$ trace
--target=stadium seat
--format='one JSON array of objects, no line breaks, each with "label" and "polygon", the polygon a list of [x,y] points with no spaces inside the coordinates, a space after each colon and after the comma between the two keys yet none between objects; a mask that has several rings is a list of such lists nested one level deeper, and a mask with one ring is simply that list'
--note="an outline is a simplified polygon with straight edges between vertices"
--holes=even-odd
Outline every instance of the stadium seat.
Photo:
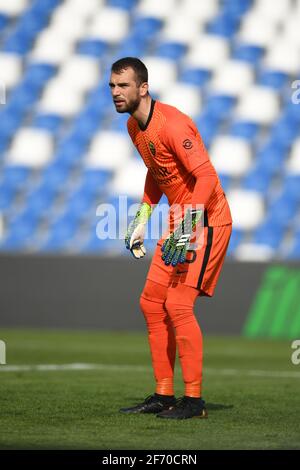
[{"label": "stadium seat", "polygon": [[252,122],[246,121],[236,121],[234,122],[233,122],[229,130],[230,134],[236,137],[240,137],[241,138],[246,139],[252,142],[257,136],[260,130],[260,126],[257,124]]},{"label": "stadium seat", "polygon": [[228,57],[230,52],[229,44],[227,40],[221,37],[216,35],[212,35],[203,33],[199,35],[197,39],[191,47],[190,51],[187,53],[185,61],[186,65],[197,68],[202,68],[211,71],[218,69],[225,61]]},{"label": "stadium seat", "polygon": [[[195,21],[191,21],[189,16],[184,14],[186,13],[179,10],[178,12],[176,9],[176,13],[171,16],[167,19],[161,32],[161,36],[164,42],[178,44],[182,47],[187,47],[192,45],[194,41],[197,36],[203,29],[199,23]],[[189,27],[185,27],[188,23]]]},{"label": "stadium seat", "polygon": [[8,16],[9,17],[16,17],[22,13],[25,10],[29,3],[29,0],[11,0],[8,2],[5,0],[0,0],[0,12]]},{"label": "stadium seat", "polygon": [[201,87],[207,83],[207,82],[210,78],[210,72],[207,70],[202,69],[198,68],[183,68],[180,72],[179,79],[181,82],[186,83],[200,87]]},{"label": "stadium seat", "polygon": [[236,44],[233,50],[233,59],[241,61],[244,61],[249,64],[256,67],[259,63],[264,53],[264,48],[260,47],[256,45],[240,43]]},{"label": "stadium seat", "polygon": [[237,106],[235,114],[239,119],[252,121],[262,125],[269,125],[278,117],[280,110],[279,98],[276,92],[269,88],[257,85],[254,85],[245,92]]},{"label": "stadium seat", "polygon": [[253,69],[250,65],[245,62],[236,60],[228,60],[225,65],[216,72],[213,77],[211,83],[211,87],[213,92],[217,94],[221,94],[226,95],[237,97],[241,95],[246,92],[254,80],[254,74]]},{"label": "stadium seat", "polygon": [[169,90],[167,90],[162,93],[161,98],[162,102],[169,104],[176,107],[189,116],[194,117],[198,114],[201,109],[201,96],[199,90],[196,86],[184,83],[178,82]]},{"label": "stadium seat", "polygon": [[52,157],[53,143],[51,135],[46,131],[34,128],[23,128],[17,132],[14,138],[8,153],[7,160],[9,163],[14,164],[25,165],[29,167],[40,167],[50,161]]},{"label": "stadium seat", "polygon": [[128,164],[132,151],[129,138],[122,133],[109,131],[101,131],[96,134],[91,143],[90,149],[85,160],[87,167],[111,170],[116,170]]},{"label": "stadium seat", "polygon": [[175,10],[176,4],[175,0],[163,0],[165,1],[157,0],[140,0],[140,1],[137,7],[137,14],[139,15],[157,18],[163,20],[169,16],[170,12]]},{"label": "stadium seat", "polygon": [[218,172],[226,175],[238,177],[245,175],[248,170],[250,169],[252,161],[252,155],[251,148],[248,142],[243,139],[231,136],[217,136],[212,142],[210,150],[211,158],[213,164]]},{"label": "stadium seat", "polygon": [[128,32],[129,28],[129,20],[128,13],[123,9],[119,8],[107,7],[103,7],[93,18],[87,32],[87,38],[99,39],[106,42],[110,44],[116,44],[123,40],[126,36]]},{"label": "stadium seat", "polygon": [[43,129],[52,134],[52,135],[56,135],[60,130],[62,125],[63,125],[63,119],[61,116],[54,114],[50,114],[38,113],[34,118],[33,123],[32,121],[32,126],[35,127],[39,129]]},{"label": "stadium seat", "polygon": [[228,191],[227,196],[228,201],[230,206],[234,225],[236,229],[245,230],[251,230],[256,228],[263,220],[265,215],[265,211],[263,198],[258,192],[250,190],[235,189]]},{"label": "stadium seat", "polygon": [[[300,139],[299,137],[293,141],[289,159],[287,163],[287,168],[290,173],[294,173],[295,174],[300,175],[300,157],[299,159],[300,151]],[[295,132],[297,128],[295,125]]]},{"label": "stadium seat", "polygon": [[138,161],[133,161],[122,167],[122,168],[117,174],[113,182],[112,181],[111,191],[117,194],[124,194],[128,195],[132,197],[141,198],[143,194],[146,171],[147,171],[143,163]]},{"label": "stadium seat", "polygon": [[[149,85],[151,89],[154,93],[161,93],[166,90],[168,90],[170,86],[174,85],[177,77],[177,67],[172,60],[159,57],[147,56],[142,59],[148,68],[149,76]],[[161,80],[161,77],[164,77],[164,80]]]},{"label": "stadium seat", "polygon": [[6,84],[4,85],[9,89],[16,85],[20,81],[22,74],[22,59],[19,55],[11,53],[5,52],[0,52],[0,59],[1,81]]}]

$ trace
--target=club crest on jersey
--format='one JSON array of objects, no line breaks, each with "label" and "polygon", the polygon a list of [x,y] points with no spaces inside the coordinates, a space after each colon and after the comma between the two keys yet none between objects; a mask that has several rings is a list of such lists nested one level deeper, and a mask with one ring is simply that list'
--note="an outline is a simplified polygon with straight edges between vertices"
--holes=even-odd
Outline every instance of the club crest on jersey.
[{"label": "club crest on jersey", "polygon": [[155,146],[151,140],[149,143],[149,147],[151,152],[154,157],[156,153],[156,151]]}]

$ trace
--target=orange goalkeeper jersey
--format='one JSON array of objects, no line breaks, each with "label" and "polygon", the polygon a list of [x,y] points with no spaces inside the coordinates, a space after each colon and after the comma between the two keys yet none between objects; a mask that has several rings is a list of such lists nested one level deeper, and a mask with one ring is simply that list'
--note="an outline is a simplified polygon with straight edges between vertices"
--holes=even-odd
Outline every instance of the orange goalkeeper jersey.
[{"label": "orange goalkeeper jersey", "polygon": [[[209,226],[219,226],[232,223],[230,210],[219,179],[213,166],[210,161],[209,156],[199,133],[192,119],[174,107],[152,100],[150,113],[145,127],[141,128],[136,119],[130,117],[127,124],[129,134],[135,146],[143,159],[148,171],[148,175],[153,181],[154,191],[166,193],[169,204],[190,204],[196,180],[193,172],[205,163],[205,168],[208,176],[215,175],[217,182],[210,196],[206,208]],[[150,198],[150,202],[157,203]]]}]

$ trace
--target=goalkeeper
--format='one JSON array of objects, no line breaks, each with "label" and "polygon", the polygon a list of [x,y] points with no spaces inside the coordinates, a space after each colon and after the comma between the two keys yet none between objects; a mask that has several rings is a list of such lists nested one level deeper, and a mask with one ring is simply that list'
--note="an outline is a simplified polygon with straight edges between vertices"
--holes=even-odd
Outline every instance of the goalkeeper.
[{"label": "goalkeeper", "polygon": [[[189,117],[173,107],[152,99],[148,90],[148,70],[139,59],[130,57],[119,60],[112,65],[110,81],[111,92],[117,112],[131,114],[127,123],[129,135],[148,169],[146,177],[144,193],[140,207],[133,222],[129,225],[125,240],[126,246],[136,258],[143,258],[146,253],[144,243],[145,225],[163,193],[167,196],[170,207],[169,231],[158,242],[140,300],[140,305],[146,321],[156,386],[155,392],[138,405],[119,410],[125,413],[155,413],[159,418],[172,419],[200,418],[208,416],[202,394],[202,333],[193,311],[195,301],[198,296],[212,296],[214,292],[225,257],[232,229],[232,221],[229,207],[218,177],[195,125]],[[185,388],[183,397],[175,400],[173,384],[176,347],[179,355]],[[180,206],[180,214],[172,208]]]}]

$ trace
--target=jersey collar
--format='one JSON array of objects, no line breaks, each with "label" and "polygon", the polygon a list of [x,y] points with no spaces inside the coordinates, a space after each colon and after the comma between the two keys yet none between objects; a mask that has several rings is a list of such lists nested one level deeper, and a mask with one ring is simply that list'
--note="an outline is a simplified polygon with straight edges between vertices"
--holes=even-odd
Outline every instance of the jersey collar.
[{"label": "jersey collar", "polygon": [[151,106],[148,118],[146,124],[143,126],[139,125],[140,130],[145,131],[148,127],[152,118],[152,117],[154,110],[155,102],[156,102],[153,98],[151,101]]}]

